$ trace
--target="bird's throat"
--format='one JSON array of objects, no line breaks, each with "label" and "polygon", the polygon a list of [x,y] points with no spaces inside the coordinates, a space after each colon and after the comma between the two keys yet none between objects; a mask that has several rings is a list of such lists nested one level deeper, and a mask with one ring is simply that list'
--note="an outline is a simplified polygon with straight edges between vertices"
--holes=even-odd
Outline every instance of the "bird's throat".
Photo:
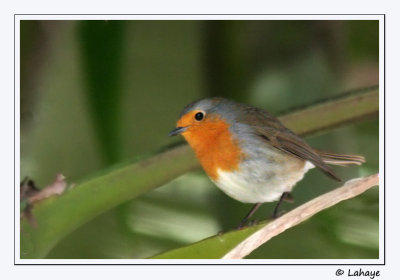
[{"label": "bird's throat", "polygon": [[205,122],[200,126],[191,128],[184,136],[194,151],[206,173],[214,180],[218,180],[218,170],[227,171],[233,171],[238,169],[240,160],[244,155],[237,140],[233,136],[229,129],[229,124],[220,119],[212,119]]}]

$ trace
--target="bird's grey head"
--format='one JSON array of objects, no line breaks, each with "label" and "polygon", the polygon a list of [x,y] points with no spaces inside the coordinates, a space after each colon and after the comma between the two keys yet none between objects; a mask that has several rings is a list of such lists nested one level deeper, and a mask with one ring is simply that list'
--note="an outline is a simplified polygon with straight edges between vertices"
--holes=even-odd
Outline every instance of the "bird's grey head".
[{"label": "bird's grey head", "polygon": [[226,119],[230,119],[232,110],[232,106],[237,104],[230,100],[218,97],[208,98],[195,101],[189,104],[184,108],[179,117],[180,118],[189,112],[195,110],[204,111],[207,115],[212,114],[217,114],[221,117]]},{"label": "bird's grey head", "polygon": [[226,99],[220,98],[208,98],[196,101],[186,106],[183,110],[179,116],[177,127],[168,135],[172,136],[180,134],[185,131],[191,126],[194,118],[198,121],[207,118],[211,119],[215,117],[221,118],[231,122],[232,124],[235,120],[235,117],[233,107],[237,104],[234,102]]}]

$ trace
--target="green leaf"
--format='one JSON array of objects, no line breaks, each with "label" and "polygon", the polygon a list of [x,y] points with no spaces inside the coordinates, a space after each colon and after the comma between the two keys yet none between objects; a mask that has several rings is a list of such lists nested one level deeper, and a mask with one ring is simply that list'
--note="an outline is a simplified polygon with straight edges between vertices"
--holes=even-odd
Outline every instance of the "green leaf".
[{"label": "green leaf", "polygon": [[255,232],[260,229],[268,223],[264,222],[256,225],[251,226],[238,230],[230,231],[226,233],[216,235],[192,244],[176,249],[168,251],[152,257],[154,259],[219,259],[221,258],[238,244]]}]

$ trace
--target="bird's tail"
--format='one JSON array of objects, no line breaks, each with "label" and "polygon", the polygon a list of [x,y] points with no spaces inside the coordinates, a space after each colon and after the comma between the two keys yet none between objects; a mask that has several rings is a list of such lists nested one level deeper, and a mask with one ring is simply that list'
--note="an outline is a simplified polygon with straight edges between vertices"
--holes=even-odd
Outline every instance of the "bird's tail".
[{"label": "bird's tail", "polygon": [[322,158],[325,163],[335,165],[345,166],[354,164],[355,165],[360,165],[365,162],[365,158],[363,156],[357,155],[336,154],[334,153],[322,151],[317,150],[318,155]]}]

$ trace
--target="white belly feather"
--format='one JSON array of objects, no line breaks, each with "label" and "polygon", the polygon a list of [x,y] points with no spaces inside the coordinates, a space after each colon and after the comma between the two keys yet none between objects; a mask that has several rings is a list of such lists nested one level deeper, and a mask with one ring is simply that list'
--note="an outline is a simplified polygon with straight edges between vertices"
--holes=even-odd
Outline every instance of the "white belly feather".
[{"label": "white belly feather", "polygon": [[261,161],[257,161],[246,162],[240,166],[238,170],[233,172],[218,170],[218,179],[214,183],[224,192],[229,196],[244,203],[259,203],[276,201],[280,198],[283,192],[290,192],[296,183],[303,178],[304,175],[309,169],[314,167],[310,162],[302,162],[297,160],[289,161],[284,163],[266,162],[265,158]]}]

